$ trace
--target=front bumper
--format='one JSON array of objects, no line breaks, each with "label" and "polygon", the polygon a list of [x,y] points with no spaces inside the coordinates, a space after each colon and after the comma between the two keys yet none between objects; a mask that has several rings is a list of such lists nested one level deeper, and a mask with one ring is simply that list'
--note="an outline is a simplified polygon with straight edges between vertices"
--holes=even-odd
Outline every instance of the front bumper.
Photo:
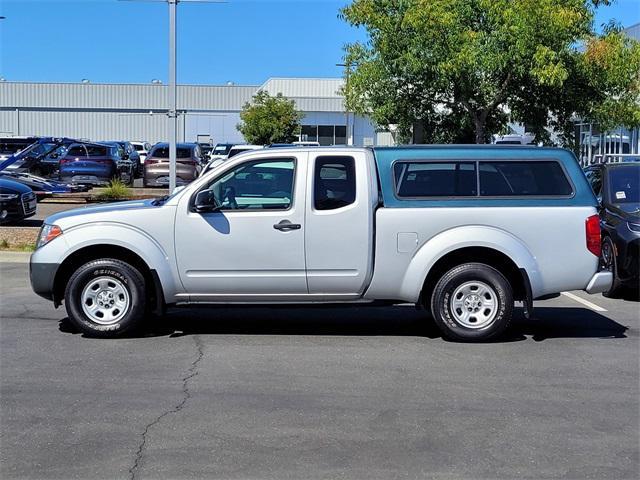
[{"label": "front bumper", "polygon": [[40,296],[48,300],[54,300],[54,285],[55,277],[59,267],[59,264],[55,263],[43,263],[30,261],[30,266],[29,271],[30,281],[33,291]]},{"label": "front bumper", "polygon": [[585,289],[586,293],[593,294],[600,293],[608,291],[611,287],[613,282],[613,276],[612,272],[606,271],[602,271],[594,274],[590,281]]}]

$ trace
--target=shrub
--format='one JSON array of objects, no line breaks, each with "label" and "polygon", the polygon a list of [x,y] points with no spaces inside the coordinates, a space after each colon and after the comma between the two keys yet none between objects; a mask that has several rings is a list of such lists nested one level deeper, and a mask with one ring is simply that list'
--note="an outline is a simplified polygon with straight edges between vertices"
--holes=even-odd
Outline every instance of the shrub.
[{"label": "shrub", "polygon": [[112,179],[108,187],[98,194],[97,197],[99,200],[106,201],[121,200],[130,198],[132,194],[131,189],[124,183],[118,179]]}]

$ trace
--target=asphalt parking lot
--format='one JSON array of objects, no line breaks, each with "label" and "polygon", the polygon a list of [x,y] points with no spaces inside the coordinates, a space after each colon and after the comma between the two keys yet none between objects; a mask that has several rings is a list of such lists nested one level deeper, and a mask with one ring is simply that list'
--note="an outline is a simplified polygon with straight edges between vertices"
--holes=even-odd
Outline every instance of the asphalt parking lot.
[{"label": "asphalt parking lot", "polygon": [[412,307],[376,308],[243,308],[173,309],[166,319],[149,326],[144,336],[114,340],[84,339],[69,326],[65,313],[30,292],[26,263],[0,263],[1,478],[115,479],[120,478],[215,478],[229,479],[552,478],[635,479],[640,476],[639,302],[572,293],[595,304],[590,307],[568,296],[536,303],[535,320],[519,318],[506,339],[492,344],[457,344],[444,341],[430,321]]}]

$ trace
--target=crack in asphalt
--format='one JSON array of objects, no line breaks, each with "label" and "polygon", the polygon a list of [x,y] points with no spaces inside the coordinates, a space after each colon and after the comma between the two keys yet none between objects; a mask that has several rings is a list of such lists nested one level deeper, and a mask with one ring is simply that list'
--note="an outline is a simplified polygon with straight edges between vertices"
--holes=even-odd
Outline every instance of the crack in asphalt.
[{"label": "crack in asphalt", "polygon": [[203,346],[198,336],[193,336],[197,354],[196,358],[191,364],[185,375],[182,379],[182,398],[176,405],[165,411],[145,426],[143,433],[141,435],[141,440],[132,467],[129,469],[130,479],[135,480],[139,468],[143,458],[147,441],[147,436],[151,428],[161,422],[163,418],[181,411],[184,407],[187,401],[191,396],[188,384],[190,380],[198,374],[197,368],[199,363],[203,357]]}]

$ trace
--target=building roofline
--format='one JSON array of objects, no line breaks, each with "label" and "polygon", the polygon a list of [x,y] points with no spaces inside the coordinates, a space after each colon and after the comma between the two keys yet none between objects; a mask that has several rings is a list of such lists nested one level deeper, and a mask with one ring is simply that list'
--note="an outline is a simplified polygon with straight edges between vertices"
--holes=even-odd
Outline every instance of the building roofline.
[{"label": "building roofline", "polygon": [[[158,84],[148,83],[125,83],[97,82],[81,83],[83,82],[55,82],[33,81],[24,81],[4,80],[0,85],[5,84],[20,84],[43,85],[69,85],[92,86],[137,86],[160,87],[169,86],[165,83]],[[177,84],[178,87],[200,87],[204,88],[219,87],[232,88],[236,87],[247,88],[258,88],[262,85],[240,85],[236,84],[232,85],[220,84]]]}]

